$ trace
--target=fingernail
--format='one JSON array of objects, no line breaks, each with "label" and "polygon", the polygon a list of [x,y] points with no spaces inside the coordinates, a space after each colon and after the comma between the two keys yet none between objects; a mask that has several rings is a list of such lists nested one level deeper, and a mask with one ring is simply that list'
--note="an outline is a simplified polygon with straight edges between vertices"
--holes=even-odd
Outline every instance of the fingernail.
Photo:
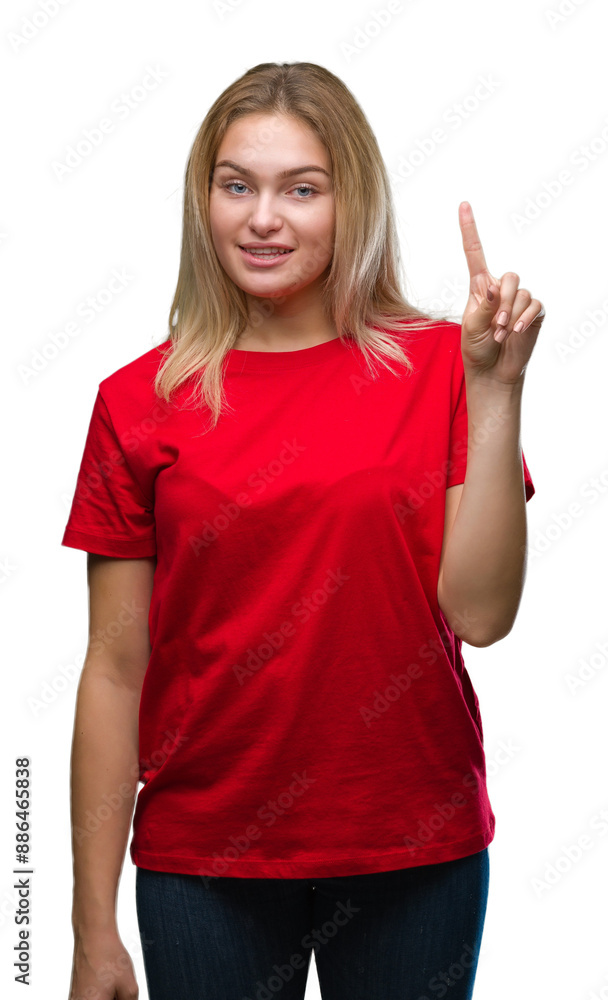
[{"label": "fingernail", "polygon": [[504,326],[506,327],[508,317],[506,311],[501,311],[501,312],[498,317],[497,321],[499,326]]}]

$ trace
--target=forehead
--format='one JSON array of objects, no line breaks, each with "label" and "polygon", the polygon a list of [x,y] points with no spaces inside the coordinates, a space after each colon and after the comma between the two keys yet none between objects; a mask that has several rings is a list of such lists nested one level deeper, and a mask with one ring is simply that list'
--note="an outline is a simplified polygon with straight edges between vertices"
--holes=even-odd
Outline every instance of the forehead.
[{"label": "forehead", "polygon": [[315,162],[330,170],[330,158],[324,144],[307,123],[284,115],[274,114],[251,114],[238,119],[230,124],[217,151],[216,160],[228,157],[252,168],[256,165],[272,161],[295,166],[302,163]]}]

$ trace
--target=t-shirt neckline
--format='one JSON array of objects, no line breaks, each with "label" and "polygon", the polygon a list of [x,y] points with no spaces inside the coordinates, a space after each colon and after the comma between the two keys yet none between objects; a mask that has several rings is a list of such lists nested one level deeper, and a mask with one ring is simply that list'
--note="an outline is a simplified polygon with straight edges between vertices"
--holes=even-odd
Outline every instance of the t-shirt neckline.
[{"label": "t-shirt neckline", "polygon": [[292,351],[253,351],[231,348],[226,355],[226,368],[232,371],[246,372],[251,371],[263,371],[295,369],[311,365],[319,364],[337,357],[352,348],[353,340],[347,343],[338,337],[329,341],[303,349]]}]

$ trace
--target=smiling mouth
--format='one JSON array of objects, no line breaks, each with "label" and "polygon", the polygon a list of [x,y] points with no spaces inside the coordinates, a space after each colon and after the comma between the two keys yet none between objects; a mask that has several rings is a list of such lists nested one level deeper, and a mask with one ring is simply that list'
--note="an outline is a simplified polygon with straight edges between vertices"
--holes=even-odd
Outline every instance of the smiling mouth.
[{"label": "smiling mouth", "polygon": [[292,252],[292,249],[283,249],[279,248],[275,250],[256,248],[249,248],[240,246],[241,249],[255,257],[268,258],[279,256],[283,256]]}]

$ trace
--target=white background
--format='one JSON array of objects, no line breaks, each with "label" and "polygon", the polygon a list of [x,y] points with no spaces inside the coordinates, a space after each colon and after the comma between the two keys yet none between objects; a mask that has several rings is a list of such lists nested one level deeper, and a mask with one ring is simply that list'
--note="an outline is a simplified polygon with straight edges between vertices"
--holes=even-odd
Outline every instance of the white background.
[{"label": "white background", "polygon": [[[314,61],[327,67],[349,85],[372,125],[393,181],[409,297],[422,307],[437,303],[456,284],[453,318],[460,319],[466,301],[467,271],[458,223],[458,202],[471,201],[490,269],[497,276],[513,269],[547,312],[525,379],[522,444],[537,492],[527,506],[530,550],[523,601],[512,633],[489,648],[462,647],[482,711],[496,837],[490,847],[491,886],[474,1000],[608,998],[607,893],[608,812],[607,755],[608,638],[606,567],[608,469],[606,396],[608,301],[606,238],[608,145],[607,10],[600,0],[555,3],[403,0],[381,29],[372,13],[388,9],[388,1],[343,3],[240,0],[222,10],[213,3],[99,0],[49,1],[47,18],[36,0],[5,3],[2,10],[2,193],[0,258],[3,274],[4,529],[0,550],[5,659],[0,793],[3,805],[0,858],[0,984],[6,997],[26,992],[14,981],[13,798],[15,757],[31,756],[33,784],[32,998],[67,998],[72,955],[69,763],[76,690],[87,639],[86,555],[61,543],[97,386],[102,379],[165,339],[179,261],[183,172],[192,141],[209,106],[227,85],[260,61]],[[57,176],[68,150],[109,114],[114,99],[140,85],[151,66],[165,76],[145,97],[72,171]],[[120,886],[118,927],[135,964],[142,1000],[147,996],[135,911],[134,868],[127,854]],[[127,285],[88,324],[78,317],[79,304],[102,293],[115,269],[130,275]],[[51,345],[70,320],[79,322],[79,333],[53,355]],[[591,844],[575,862],[564,853],[586,833]],[[419,150],[438,127],[447,138],[427,155]],[[566,681],[586,664],[588,678],[573,692]],[[307,1000],[320,997],[314,963],[309,974]],[[572,182],[559,191],[554,181],[567,169]],[[481,80],[493,80],[485,97],[474,96]],[[575,333],[579,346],[559,356]]]}]

